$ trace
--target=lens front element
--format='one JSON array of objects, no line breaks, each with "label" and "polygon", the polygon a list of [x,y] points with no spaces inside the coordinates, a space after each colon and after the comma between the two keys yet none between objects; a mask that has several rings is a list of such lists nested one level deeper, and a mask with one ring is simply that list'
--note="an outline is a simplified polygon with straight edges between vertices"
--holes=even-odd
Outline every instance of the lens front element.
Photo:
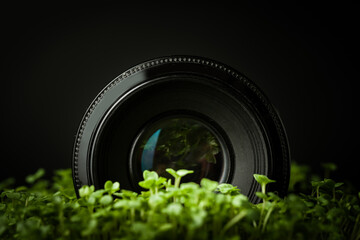
[{"label": "lens front element", "polygon": [[205,177],[214,180],[219,181],[223,166],[223,159],[222,148],[218,139],[213,132],[201,122],[194,119],[181,117],[183,118],[171,118],[163,119],[148,126],[140,135],[133,150],[133,169],[138,175],[142,176],[142,172],[146,170],[156,171],[161,176],[170,177],[166,171],[168,167],[176,170],[181,169],[193,170],[194,173],[184,178],[184,181],[193,181],[199,183],[201,179]]}]

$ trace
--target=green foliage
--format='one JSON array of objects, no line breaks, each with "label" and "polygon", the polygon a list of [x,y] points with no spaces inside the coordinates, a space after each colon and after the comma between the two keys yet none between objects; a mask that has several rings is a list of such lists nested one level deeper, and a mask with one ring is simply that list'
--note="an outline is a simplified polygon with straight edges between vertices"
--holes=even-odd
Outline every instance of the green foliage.
[{"label": "green foliage", "polygon": [[[311,190],[309,194],[289,194],[284,200],[271,192],[266,192],[266,186],[274,181],[258,173],[254,177],[262,187],[262,192],[255,193],[263,200],[261,204],[254,204],[235,186],[225,183],[221,184],[208,179],[202,179],[200,185],[195,183],[181,183],[181,178],[193,171],[166,169],[174,178],[175,182],[158,176],[157,172],[143,171],[144,180],[138,184],[146,190],[140,194],[120,188],[119,182],[106,181],[103,189],[96,190],[93,186],[83,186],[79,191],[80,198],[76,199],[70,170],[60,170],[55,173],[54,180],[50,182],[42,179],[44,169],[26,178],[29,185],[12,188],[14,180],[6,180],[0,184],[0,239],[197,239],[343,239],[360,240],[360,193],[354,194],[346,191],[343,183],[336,182],[328,178],[313,181],[307,184]],[[295,184],[306,180],[298,170]]]}]

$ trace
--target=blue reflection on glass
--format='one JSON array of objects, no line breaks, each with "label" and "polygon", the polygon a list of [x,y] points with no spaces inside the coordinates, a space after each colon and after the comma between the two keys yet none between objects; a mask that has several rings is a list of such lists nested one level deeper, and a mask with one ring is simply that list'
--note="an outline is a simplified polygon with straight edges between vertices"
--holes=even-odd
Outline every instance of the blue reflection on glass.
[{"label": "blue reflection on glass", "polygon": [[141,159],[141,170],[143,171],[152,169],[153,165],[153,160],[156,148],[156,147],[161,130],[162,129],[159,129],[149,138],[144,147],[144,148]]}]

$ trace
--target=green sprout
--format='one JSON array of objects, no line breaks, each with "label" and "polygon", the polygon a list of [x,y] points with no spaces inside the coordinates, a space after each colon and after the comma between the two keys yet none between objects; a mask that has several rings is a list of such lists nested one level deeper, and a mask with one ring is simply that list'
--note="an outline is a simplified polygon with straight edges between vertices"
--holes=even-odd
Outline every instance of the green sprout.
[{"label": "green sprout", "polygon": [[179,188],[181,179],[183,177],[194,172],[195,171],[190,170],[182,169],[176,171],[170,168],[167,168],[166,171],[167,172],[174,177],[175,181],[175,188]]}]

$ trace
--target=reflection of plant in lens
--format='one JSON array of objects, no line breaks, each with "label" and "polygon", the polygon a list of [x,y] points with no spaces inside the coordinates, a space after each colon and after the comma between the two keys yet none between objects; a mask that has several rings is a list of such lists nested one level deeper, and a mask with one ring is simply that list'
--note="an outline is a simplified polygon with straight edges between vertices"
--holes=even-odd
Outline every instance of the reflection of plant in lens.
[{"label": "reflection of plant in lens", "polygon": [[[173,119],[168,122],[166,126],[161,129],[160,137],[158,138],[155,150],[156,160],[157,165],[161,165],[163,163],[164,167],[171,167],[175,169],[196,167],[200,162],[205,161],[208,163],[216,163],[216,154],[220,152],[219,145],[214,135],[205,127],[198,123],[182,119]],[[149,147],[147,144],[148,138],[142,143],[142,148]]]}]

